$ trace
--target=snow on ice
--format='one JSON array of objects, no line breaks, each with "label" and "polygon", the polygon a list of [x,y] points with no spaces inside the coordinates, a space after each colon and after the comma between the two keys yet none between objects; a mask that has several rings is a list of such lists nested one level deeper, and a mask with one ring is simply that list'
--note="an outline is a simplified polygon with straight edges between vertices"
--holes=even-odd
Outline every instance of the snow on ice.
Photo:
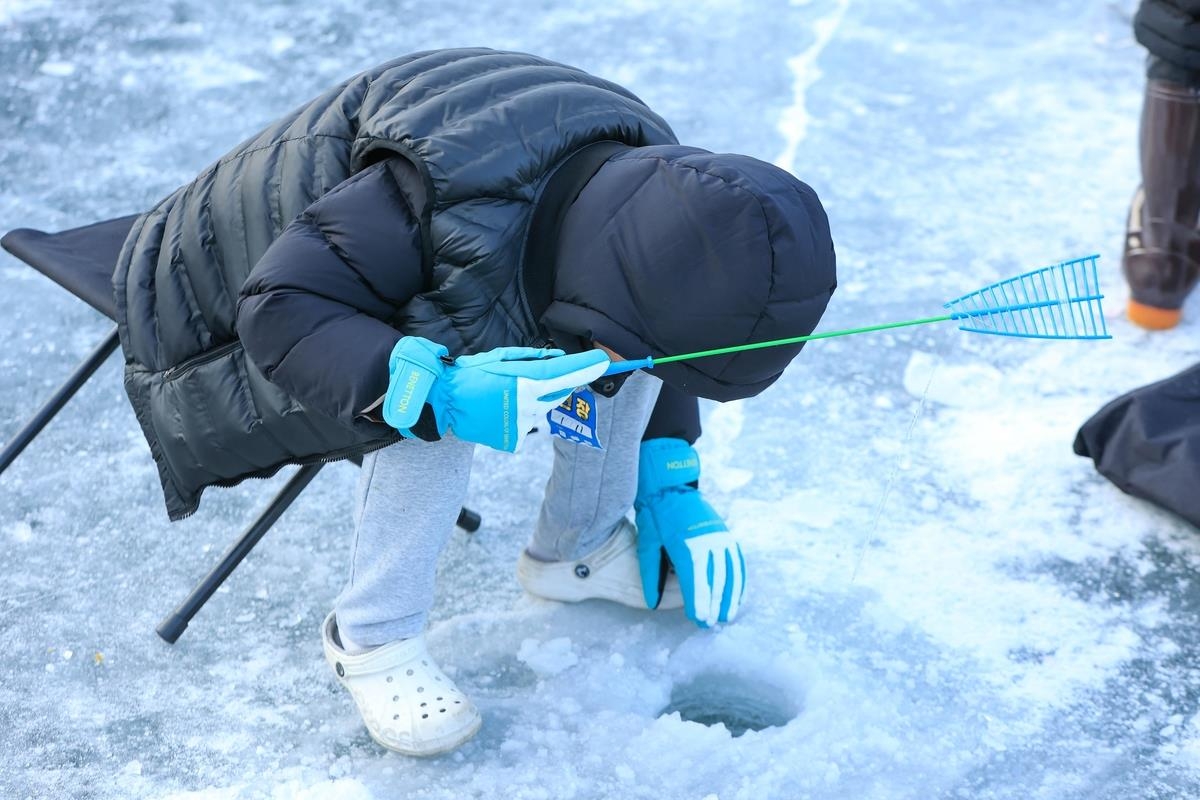
[{"label": "snow on ice", "polygon": [[[736,624],[704,633],[681,617],[587,603],[568,607],[523,596],[512,577],[516,556],[535,518],[551,442],[536,436],[518,456],[479,452],[468,502],[485,520],[477,534],[458,534],[443,557],[430,648],[485,715],[480,736],[456,753],[421,762],[382,752],[369,738],[321,659],[318,628],[345,576],[354,467],[328,466],[172,648],[155,637],[155,627],[287,476],[211,493],[197,517],[168,525],[150,458],[122,392],[119,359],[113,358],[0,480],[0,797],[240,798],[635,798],[717,800],[776,798],[1167,798],[1200,796],[1200,542],[1196,530],[1117,491],[1070,451],[1076,427],[1109,398],[1196,362],[1200,308],[1191,304],[1178,331],[1145,335],[1114,314],[1112,342],[1011,341],[931,326],[813,343],[770,391],[740,404],[704,406],[703,487],[743,537],[751,574],[744,611]],[[269,120],[356,71],[412,49],[481,44],[536,52],[624,82],[672,122],[684,143],[751,154],[787,167],[818,190],[831,216],[842,281],[822,328],[852,327],[937,314],[943,301],[1022,271],[1098,251],[1110,310],[1123,307],[1119,257],[1126,204],[1137,182],[1136,139],[1144,69],[1123,2],[950,3],[907,0],[496,3],[455,0],[421,6],[369,0],[287,3],[11,0],[0,6],[0,224],[56,230],[145,209]],[[108,322],[4,254],[0,263],[0,437],[5,439],[108,330]]]}]

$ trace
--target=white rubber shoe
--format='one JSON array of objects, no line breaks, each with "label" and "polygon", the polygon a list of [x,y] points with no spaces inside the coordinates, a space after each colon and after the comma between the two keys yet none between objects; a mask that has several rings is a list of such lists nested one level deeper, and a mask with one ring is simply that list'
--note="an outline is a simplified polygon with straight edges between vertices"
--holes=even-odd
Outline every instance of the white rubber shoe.
[{"label": "white rubber shoe", "polygon": [[473,704],[440,669],[428,653],[423,636],[391,643],[357,655],[347,654],[334,639],[335,617],[331,612],[321,628],[325,657],[341,684],[350,691],[371,737],[383,747],[409,756],[428,756],[450,751],[467,741],[479,730],[482,720]]},{"label": "white rubber shoe", "polygon": [[[636,527],[625,518],[610,538],[592,553],[577,560],[558,562],[544,562],[533,558],[523,551],[518,561],[517,570],[518,581],[527,592],[541,598],[566,602],[577,602],[590,599],[602,599],[641,609],[646,609],[636,547]],[[678,609],[684,604],[676,575],[672,571],[667,580],[658,609]]]}]

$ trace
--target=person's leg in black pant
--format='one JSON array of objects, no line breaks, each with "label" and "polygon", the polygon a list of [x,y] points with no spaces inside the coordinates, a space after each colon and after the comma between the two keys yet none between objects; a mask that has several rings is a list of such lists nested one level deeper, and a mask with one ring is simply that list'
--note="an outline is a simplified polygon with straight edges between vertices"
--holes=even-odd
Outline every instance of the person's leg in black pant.
[{"label": "person's leg in black pant", "polygon": [[663,384],[643,435],[643,441],[660,438],[672,438],[685,440],[690,446],[699,438],[701,431],[697,398],[686,394],[670,385]]}]

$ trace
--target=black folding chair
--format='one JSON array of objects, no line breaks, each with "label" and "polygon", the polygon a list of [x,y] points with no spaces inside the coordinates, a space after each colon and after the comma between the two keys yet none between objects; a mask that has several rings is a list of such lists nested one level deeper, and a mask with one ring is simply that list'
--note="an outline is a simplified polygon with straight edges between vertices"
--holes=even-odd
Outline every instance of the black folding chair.
[{"label": "black folding chair", "polygon": [[[112,320],[116,319],[116,306],[112,288],[112,275],[122,244],[138,215],[130,215],[56,233],[17,228],[0,238],[0,246]],[[319,472],[323,464],[302,465],[282,489],[178,607],[160,622],[155,631],[168,643],[175,643],[198,611]],[[16,433],[0,454],[1,475],[119,346],[118,330],[115,326],[41,409]],[[477,530],[481,521],[479,515],[463,507],[457,521],[458,526],[469,532]]]}]

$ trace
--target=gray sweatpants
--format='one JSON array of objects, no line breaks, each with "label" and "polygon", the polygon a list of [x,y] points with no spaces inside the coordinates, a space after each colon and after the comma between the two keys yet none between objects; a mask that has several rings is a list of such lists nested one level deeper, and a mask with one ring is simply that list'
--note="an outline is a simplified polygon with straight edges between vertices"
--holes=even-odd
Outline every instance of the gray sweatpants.
[{"label": "gray sweatpants", "polygon": [[[408,440],[365,456],[359,486],[349,583],[336,601],[336,618],[341,635],[358,646],[370,647],[413,636],[423,631],[433,600],[437,560],[453,530],[469,481],[474,445],[449,436],[436,443]],[[662,382],[643,372],[635,372],[613,398],[596,397],[597,430],[603,451],[554,438],[554,462],[535,529],[527,549],[531,556],[546,561],[575,559],[601,546],[632,506],[636,490],[639,444]]]}]

